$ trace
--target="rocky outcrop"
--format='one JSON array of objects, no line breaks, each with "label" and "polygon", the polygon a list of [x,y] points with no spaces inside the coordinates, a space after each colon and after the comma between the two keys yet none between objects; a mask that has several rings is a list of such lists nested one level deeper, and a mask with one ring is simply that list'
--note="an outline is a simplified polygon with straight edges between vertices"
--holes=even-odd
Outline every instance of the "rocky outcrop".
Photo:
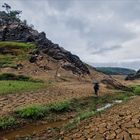
[{"label": "rocky outcrop", "polygon": [[135,74],[131,74],[126,77],[125,80],[131,80],[140,79],[140,70],[138,70]]},{"label": "rocky outcrop", "polygon": [[115,89],[127,91],[132,91],[132,89],[124,85],[113,78],[109,77],[107,79],[107,77],[104,79],[100,81],[108,87],[106,88]]},{"label": "rocky outcrop", "polygon": [[[79,74],[88,74],[90,73],[86,65],[80,60],[78,56],[74,55],[70,52],[61,47],[57,44],[54,44],[53,42],[46,38],[46,34],[43,32],[40,33],[32,28],[23,23],[18,24],[16,23],[17,24],[12,24],[8,27],[7,32],[5,36],[5,41],[13,41],[28,42],[32,42],[36,44],[37,46],[36,51],[32,52],[32,56],[30,60],[30,62],[34,63],[36,61],[36,57],[37,57],[39,53],[47,54],[49,56],[55,59],[55,60],[62,61],[64,62],[62,66],[62,68],[67,69],[65,70],[70,70],[74,73]],[[0,41],[2,41],[4,31],[5,27],[1,25],[0,30]]]}]

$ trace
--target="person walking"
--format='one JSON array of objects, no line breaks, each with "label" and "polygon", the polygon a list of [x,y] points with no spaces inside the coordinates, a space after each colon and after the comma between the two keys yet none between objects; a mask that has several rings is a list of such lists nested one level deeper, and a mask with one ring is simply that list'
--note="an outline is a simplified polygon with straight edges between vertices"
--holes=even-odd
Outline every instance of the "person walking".
[{"label": "person walking", "polygon": [[99,87],[99,83],[97,82],[95,82],[94,85],[94,92],[97,97],[98,95]]}]

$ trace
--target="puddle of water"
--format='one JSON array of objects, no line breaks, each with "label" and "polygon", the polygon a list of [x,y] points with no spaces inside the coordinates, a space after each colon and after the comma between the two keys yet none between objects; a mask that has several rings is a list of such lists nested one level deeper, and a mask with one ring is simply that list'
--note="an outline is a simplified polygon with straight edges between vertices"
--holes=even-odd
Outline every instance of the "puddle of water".
[{"label": "puddle of water", "polygon": [[124,101],[120,100],[116,100],[113,102],[118,103],[122,103]]},{"label": "puddle of water", "polygon": [[113,104],[109,103],[107,103],[104,107],[98,108],[97,111],[102,111],[106,109],[111,107]]},{"label": "puddle of water", "polygon": [[1,133],[0,131],[0,140],[5,140],[3,139],[10,140],[15,140],[16,137],[21,136],[21,137],[24,136],[30,135],[37,134],[43,131],[43,130],[47,130],[48,128],[52,128],[56,127],[58,128],[62,126],[68,122],[70,120],[64,120],[66,121],[52,122],[53,123],[39,124],[35,123],[30,125],[31,124],[26,125],[25,127],[21,128],[6,132]]}]

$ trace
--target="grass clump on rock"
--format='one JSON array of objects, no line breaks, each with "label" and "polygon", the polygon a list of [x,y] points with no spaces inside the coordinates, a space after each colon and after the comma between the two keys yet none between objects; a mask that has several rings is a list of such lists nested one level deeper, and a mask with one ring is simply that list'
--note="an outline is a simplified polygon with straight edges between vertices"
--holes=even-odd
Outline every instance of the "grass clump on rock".
[{"label": "grass clump on rock", "polygon": [[16,125],[16,121],[14,117],[2,117],[4,118],[0,118],[0,129],[7,129],[11,127],[13,127],[13,125]]}]

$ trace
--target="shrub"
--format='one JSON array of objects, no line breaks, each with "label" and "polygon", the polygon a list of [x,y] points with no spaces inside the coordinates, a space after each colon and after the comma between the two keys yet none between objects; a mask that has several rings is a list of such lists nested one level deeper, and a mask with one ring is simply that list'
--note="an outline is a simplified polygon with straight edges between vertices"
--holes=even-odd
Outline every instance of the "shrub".
[{"label": "shrub", "polygon": [[134,89],[134,94],[136,95],[140,95],[140,86],[136,86]]},{"label": "shrub", "polygon": [[4,118],[0,118],[0,129],[6,129],[12,127],[13,127],[14,124],[15,126],[16,122],[15,118],[11,117],[2,117]]},{"label": "shrub", "polygon": [[43,106],[39,105],[33,105],[31,106],[30,106],[22,108],[16,110],[16,113],[19,117],[27,119],[39,119],[44,117],[48,112],[47,108]]}]

